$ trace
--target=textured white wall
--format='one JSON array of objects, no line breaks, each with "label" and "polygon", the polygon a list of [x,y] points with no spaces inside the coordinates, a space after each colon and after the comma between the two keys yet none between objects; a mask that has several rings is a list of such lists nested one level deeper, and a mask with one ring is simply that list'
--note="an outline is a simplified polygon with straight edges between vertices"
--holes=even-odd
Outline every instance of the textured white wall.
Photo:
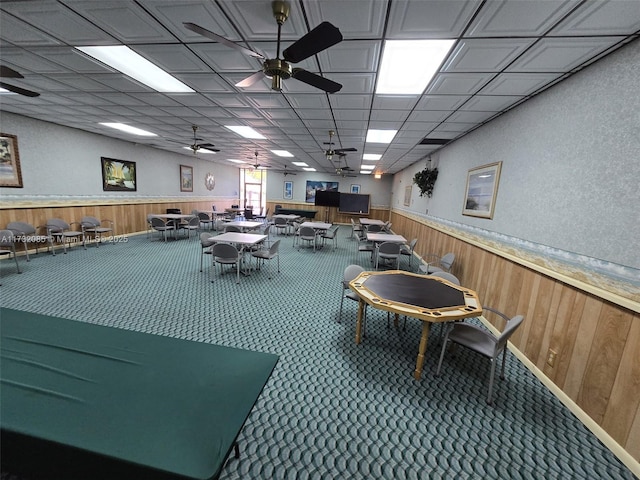
[{"label": "textured white wall", "polygon": [[[415,184],[410,210],[436,217],[622,265],[640,268],[640,41],[635,41],[443,149],[433,156],[433,164],[440,168],[432,199],[419,198]],[[461,215],[468,169],[498,161],[503,163],[493,220]],[[404,187],[410,184],[414,173],[424,168],[426,162],[420,162],[397,175],[394,181],[393,207],[403,208]]]},{"label": "textured white wall", "polygon": [[[23,182],[24,188],[0,188],[0,195],[5,198],[23,197],[27,199],[43,196],[54,197],[77,196],[118,198],[141,197],[209,196],[216,197],[237,197],[239,186],[239,170],[235,167],[204,160],[205,156],[181,155],[141,145],[33,119],[1,111],[0,120],[0,129],[4,133],[17,135]],[[137,192],[103,192],[100,156],[137,162]],[[180,192],[179,169],[180,164],[194,167],[194,192]],[[206,189],[204,179],[208,171],[216,176],[216,188],[211,192]]]}]

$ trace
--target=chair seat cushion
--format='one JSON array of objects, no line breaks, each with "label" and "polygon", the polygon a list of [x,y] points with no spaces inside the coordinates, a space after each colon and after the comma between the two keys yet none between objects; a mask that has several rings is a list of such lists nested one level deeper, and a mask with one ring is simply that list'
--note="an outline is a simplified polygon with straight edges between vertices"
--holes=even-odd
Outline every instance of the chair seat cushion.
[{"label": "chair seat cushion", "polygon": [[461,323],[456,323],[447,337],[453,342],[461,344],[466,347],[490,358],[494,356],[496,345],[496,337],[486,330],[480,327],[471,324]]}]

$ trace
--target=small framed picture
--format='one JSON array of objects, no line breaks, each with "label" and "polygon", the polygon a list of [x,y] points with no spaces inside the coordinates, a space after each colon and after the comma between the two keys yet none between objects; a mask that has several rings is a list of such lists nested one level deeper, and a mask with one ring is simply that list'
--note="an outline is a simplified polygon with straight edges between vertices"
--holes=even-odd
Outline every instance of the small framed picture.
[{"label": "small framed picture", "polygon": [[292,199],[293,197],[293,181],[284,181],[284,193],[283,195],[284,199]]},{"label": "small framed picture", "polygon": [[407,186],[405,187],[404,200],[404,206],[410,206],[412,190],[412,186]]},{"label": "small framed picture", "polygon": [[18,149],[17,136],[15,135],[0,133],[0,186],[7,187],[23,188],[21,170]]},{"label": "small framed picture", "polygon": [[180,190],[183,192],[193,192],[193,167],[182,165],[180,165]]},{"label": "small framed picture", "polygon": [[466,190],[462,214],[465,215],[492,219],[494,211],[501,169],[501,162],[497,162],[472,169],[468,171]]},{"label": "small framed picture", "polygon": [[360,192],[360,187],[362,187],[358,184],[351,184],[351,189],[350,193],[357,194],[361,193]]}]

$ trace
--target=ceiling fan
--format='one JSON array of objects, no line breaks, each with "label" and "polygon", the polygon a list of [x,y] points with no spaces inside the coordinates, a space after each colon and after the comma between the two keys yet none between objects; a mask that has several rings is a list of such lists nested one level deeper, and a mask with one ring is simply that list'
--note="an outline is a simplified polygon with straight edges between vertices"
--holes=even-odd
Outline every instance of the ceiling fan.
[{"label": "ceiling fan", "polygon": [[329,129],[329,142],[324,142],[324,144],[329,146],[327,150],[324,151],[327,160],[331,161],[335,155],[344,156],[346,152],[355,152],[358,150],[355,148],[346,148],[334,149],[333,147],[334,143],[332,141],[333,136],[335,135],[335,131]]},{"label": "ceiling fan", "polygon": [[[270,165],[260,164],[258,161],[259,152],[256,150],[254,153],[255,159],[255,163],[251,165],[252,168],[257,169],[271,168],[271,166]],[[252,157],[247,157],[250,158]]]},{"label": "ceiling fan", "polygon": [[215,145],[208,143],[198,143],[199,140],[203,140],[195,136],[198,129],[198,125],[192,125],[193,133],[193,144],[188,147],[192,150],[195,156],[200,149],[204,149],[211,152],[220,152],[220,150],[215,148]]},{"label": "ceiling fan", "polygon": [[323,22],[291,45],[282,52],[282,60],[280,56],[281,27],[290,15],[290,5],[287,1],[275,0],[272,4],[272,11],[278,25],[276,57],[272,59],[266,58],[261,54],[231,41],[191,22],[183,22],[185,28],[227,46],[238,50],[247,55],[263,60],[263,69],[236,84],[240,88],[248,87],[252,85],[265,75],[272,79],[272,90],[281,91],[281,80],[294,78],[328,93],[335,93],[341,89],[342,85],[321,76],[300,68],[292,68],[290,64],[298,63],[342,41],[343,37],[339,29],[327,21]]},{"label": "ceiling fan", "polygon": [[[37,97],[41,94],[9,84],[0,81],[0,87],[11,92],[29,97]],[[9,67],[4,66],[0,66],[0,78],[7,78],[22,79],[25,77],[23,75]]]},{"label": "ceiling fan", "polygon": [[288,176],[289,175],[296,175],[298,174],[293,171],[289,170],[287,170],[287,166],[285,165],[283,170],[282,171],[284,177]]}]

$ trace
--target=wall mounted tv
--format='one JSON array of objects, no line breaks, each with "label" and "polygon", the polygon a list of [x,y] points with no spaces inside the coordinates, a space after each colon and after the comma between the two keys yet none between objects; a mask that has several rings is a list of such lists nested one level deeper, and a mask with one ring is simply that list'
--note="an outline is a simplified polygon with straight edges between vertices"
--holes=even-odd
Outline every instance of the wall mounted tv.
[{"label": "wall mounted tv", "polygon": [[315,195],[315,206],[330,207],[339,207],[340,203],[340,198],[341,194],[337,191],[329,190],[316,190]]},{"label": "wall mounted tv", "polygon": [[340,199],[338,211],[339,213],[368,215],[370,208],[370,195],[366,194],[362,194],[340,193]]}]

